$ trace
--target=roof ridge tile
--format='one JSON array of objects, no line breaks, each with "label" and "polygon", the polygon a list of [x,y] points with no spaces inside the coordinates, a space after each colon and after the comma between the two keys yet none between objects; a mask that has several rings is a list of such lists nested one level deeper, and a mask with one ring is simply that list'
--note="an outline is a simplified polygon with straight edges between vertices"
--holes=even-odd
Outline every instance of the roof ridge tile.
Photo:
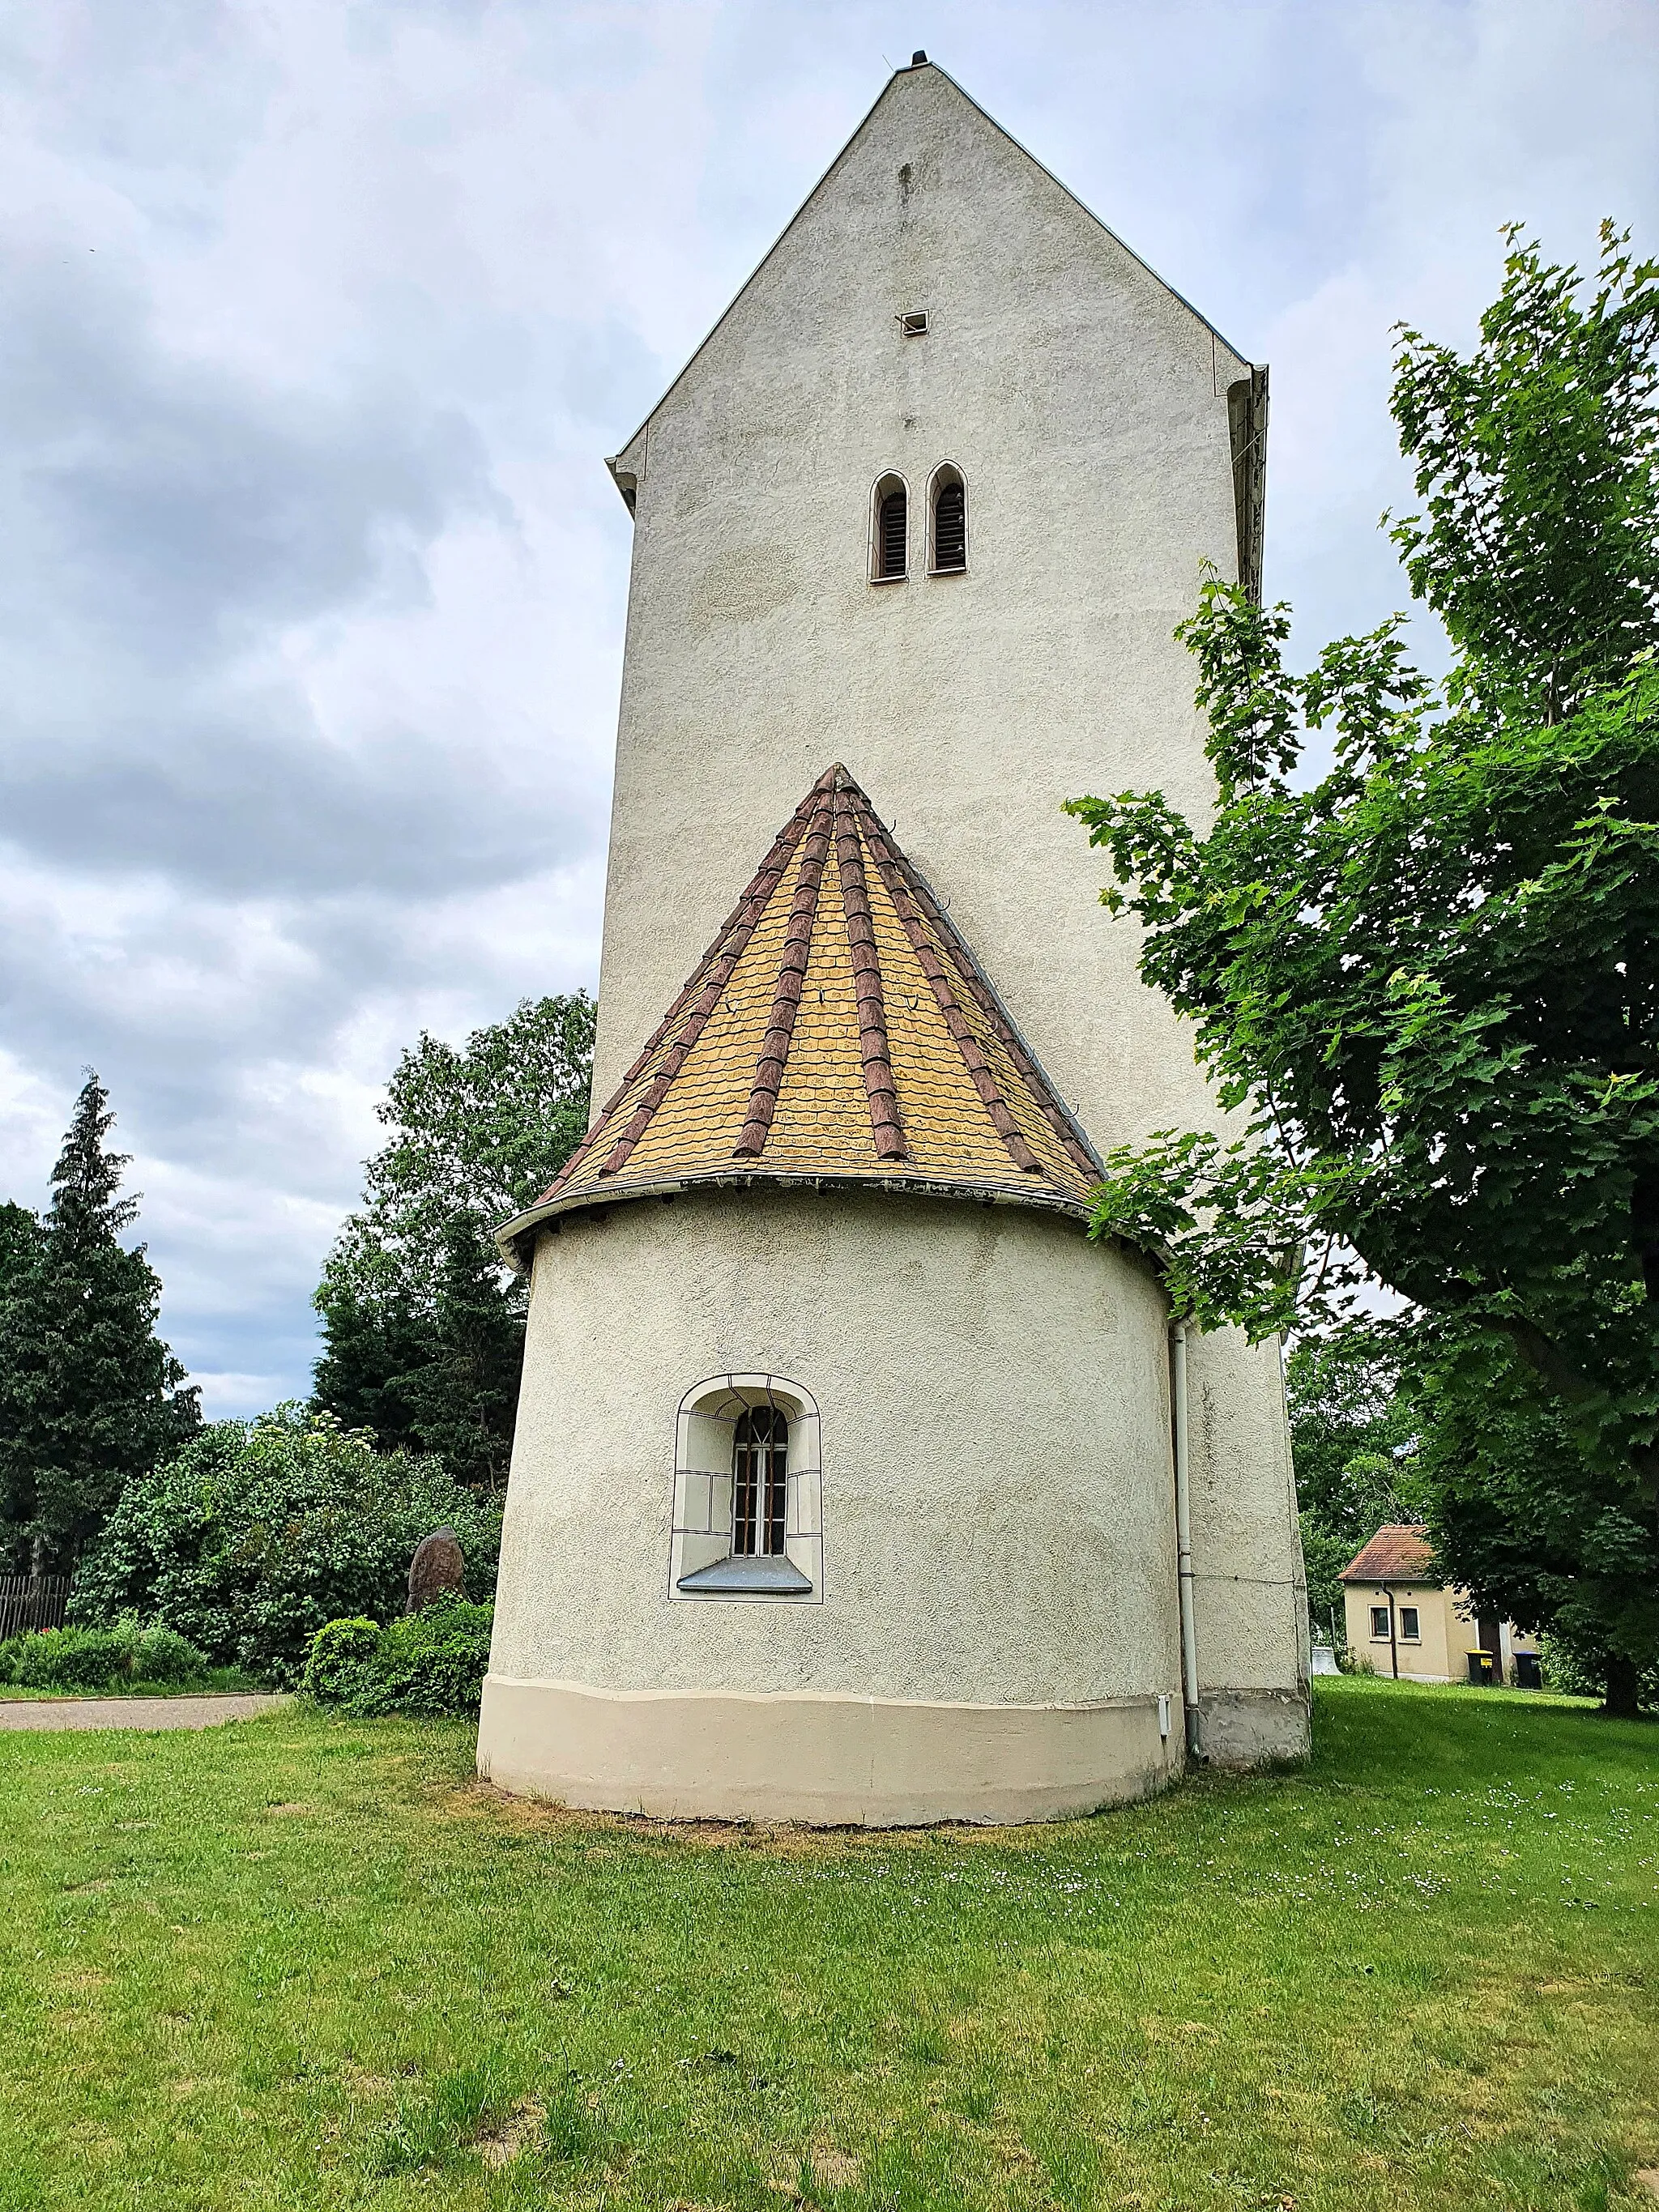
[{"label": "roof ridge tile", "polygon": [[789,1053],[817,913],[825,860],[829,852],[835,806],[823,778],[814,789],[820,795],[805,834],[787,927],[774,993],[770,1020],[755,1068],[744,1121],[733,1152],[735,1158],[758,1158],[763,1152],[774,1116]]}]

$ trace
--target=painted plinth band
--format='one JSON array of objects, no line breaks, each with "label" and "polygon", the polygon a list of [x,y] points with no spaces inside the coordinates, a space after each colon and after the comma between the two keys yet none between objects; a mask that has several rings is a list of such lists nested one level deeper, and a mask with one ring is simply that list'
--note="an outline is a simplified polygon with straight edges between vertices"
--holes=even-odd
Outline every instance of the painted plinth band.
[{"label": "painted plinth band", "polygon": [[504,1790],[584,1808],[690,1819],[792,1820],[828,1826],[907,1826],[945,1821],[1016,1822],[1066,1817],[1153,1793],[1175,1778],[1181,1757],[1179,1717],[1168,1740],[1161,1737],[1157,1696],[1079,1706],[996,1706],[855,1698],[826,1695],[608,1691],[564,1682],[490,1677],[484,1683],[478,1754],[479,1773]]}]

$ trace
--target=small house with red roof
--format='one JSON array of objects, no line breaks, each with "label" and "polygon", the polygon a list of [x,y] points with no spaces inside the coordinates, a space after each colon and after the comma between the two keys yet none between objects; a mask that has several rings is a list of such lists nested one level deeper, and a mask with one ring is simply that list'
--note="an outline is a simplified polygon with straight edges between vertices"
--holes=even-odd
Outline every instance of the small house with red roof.
[{"label": "small house with red roof", "polygon": [[1537,1638],[1495,1616],[1478,1613],[1462,1590],[1447,1583],[1437,1570],[1426,1531],[1419,1524],[1386,1524],[1366,1543],[1342,1572],[1348,1649],[1376,1674],[1433,1682],[1488,1681],[1536,1687],[1540,1674]]}]

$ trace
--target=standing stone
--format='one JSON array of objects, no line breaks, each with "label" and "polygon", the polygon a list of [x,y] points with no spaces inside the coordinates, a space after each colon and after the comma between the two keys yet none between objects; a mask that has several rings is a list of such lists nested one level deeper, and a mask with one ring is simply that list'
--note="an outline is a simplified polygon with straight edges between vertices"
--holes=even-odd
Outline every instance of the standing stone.
[{"label": "standing stone", "polygon": [[445,1527],[427,1536],[416,1549],[409,1571],[407,1613],[413,1615],[440,1596],[451,1594],[465,1597],[465,1568],[461,1547],[453,1529]]}]

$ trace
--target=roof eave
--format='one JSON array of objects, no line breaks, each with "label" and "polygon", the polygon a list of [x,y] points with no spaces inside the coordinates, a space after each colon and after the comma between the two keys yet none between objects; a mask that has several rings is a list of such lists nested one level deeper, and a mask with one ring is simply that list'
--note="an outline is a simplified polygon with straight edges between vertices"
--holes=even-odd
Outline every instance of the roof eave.
[{"label": "roof eave", "polygon": [[631,517],[635,514],[638,477],[636,471],[620,467],[622,457],[629,449],[629,445],[625,445],[616,455],[606,457],[605,465]]},{"label": "roof eave", "polygon": [[737,1168],[669,1176],[603,1188],[589,1186],[544,1200],[507,1221],[494,1233],[505,1261],[520,1272],[527,1272],[525,1242],[553,1222],[581,1212],[602,1212],[618,1205],[651,1198],[665,1199],[702,1190],[769,1188],[918,1196],[988,1206],[1009,1206],[1060,1214],[1086,1224],[1091,1215],[1087,1202],[1048,1188],[1024,1188],[1012,1184],[981,1184],[945,1176]]}]

